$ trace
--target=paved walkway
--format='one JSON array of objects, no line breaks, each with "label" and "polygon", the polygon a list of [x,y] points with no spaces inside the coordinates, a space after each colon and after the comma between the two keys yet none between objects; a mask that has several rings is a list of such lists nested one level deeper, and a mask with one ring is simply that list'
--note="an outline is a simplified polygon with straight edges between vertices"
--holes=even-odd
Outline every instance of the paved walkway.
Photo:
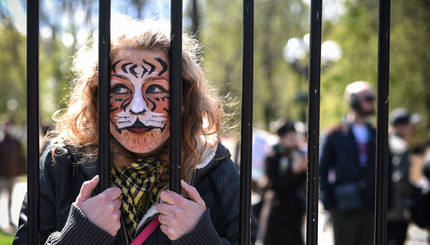
[{"label": "paved walkway", "polygon": [[[333,245],[333,236],[331,223],[329,222],[328,217],[324,212],[320,212],[319,217],[319,223],[318,240],[319,244],[324,245]],[[428,242],[429,232],[424,229],[419,228],[414,224],[409,225],[407,239],[404,245],[430,245]]]},{"label": "paved walkway", "polygon": [[[16,225],[18,224],[19,213],[27,188],[27,183],[20,181],[15,183],[14,189],[12,195],[12,209],[11,213],[12,217],[12,223]],[[0,229],[6,232],[10,233],[14,232],[13,228],[9,226],[9,220],[7,210],[8,195],[4,190],[0,195]]]}]

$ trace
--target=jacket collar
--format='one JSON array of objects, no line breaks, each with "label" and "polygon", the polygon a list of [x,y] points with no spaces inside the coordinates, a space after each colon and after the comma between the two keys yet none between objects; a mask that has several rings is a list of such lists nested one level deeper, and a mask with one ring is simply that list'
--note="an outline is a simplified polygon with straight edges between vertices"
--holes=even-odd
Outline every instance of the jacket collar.
[{"label": "jacket collar", "polygon": [[192,186],[199,182],[204,175],[211,169],[215,167],[220,162],[225,159],[230,157],[231,155],[228,149],[220,142],[213,148],[214,154],[213,152],[210,156],[210,160],[209,158],[205,159],[210,161],[208,162],[202,161],[202,163],[196,166],[193,175],[191,182]]}]

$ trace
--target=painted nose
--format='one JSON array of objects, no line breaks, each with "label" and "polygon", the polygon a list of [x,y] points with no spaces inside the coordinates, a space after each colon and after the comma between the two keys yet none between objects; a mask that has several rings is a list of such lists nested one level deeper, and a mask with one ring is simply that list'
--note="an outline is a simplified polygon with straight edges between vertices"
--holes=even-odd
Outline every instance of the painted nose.
[{"label": "painted nose", "polygon": [[147,112],[147,103],[144,99],[142,94],[140,90],[137,90],[133,96],[131,103],[129,112],[132,114],[137,115]]}]

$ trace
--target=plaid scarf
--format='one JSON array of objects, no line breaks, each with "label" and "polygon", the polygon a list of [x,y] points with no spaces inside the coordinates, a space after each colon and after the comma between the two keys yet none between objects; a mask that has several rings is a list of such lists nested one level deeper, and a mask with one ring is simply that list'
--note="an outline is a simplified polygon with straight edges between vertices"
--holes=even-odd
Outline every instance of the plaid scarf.
[{"label": "plaid scarf", "polygon": [[134,239],[135,237],[135,232],[140,220],[151,206],[159,202],[161,192],[168,189],[169,181],[169,166],[162,164],[159,160],[152,158],[147,159],[138,159],[137,162],[131,164],[125,167],[112,167],[110,172],[111,186],[115,186],[121,188],[122,192],[121,199],[121,215],[123,218],[129,238]]}]

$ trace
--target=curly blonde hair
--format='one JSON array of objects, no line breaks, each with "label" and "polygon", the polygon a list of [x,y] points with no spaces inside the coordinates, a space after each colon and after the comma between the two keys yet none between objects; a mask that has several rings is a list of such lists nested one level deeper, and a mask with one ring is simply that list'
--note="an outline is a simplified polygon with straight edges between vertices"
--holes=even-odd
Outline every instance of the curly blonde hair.
[{"label": "curly blonde hair", "polygon": [[[199,162],[205,146],[212,144],[206,140],[210,136],[216,136],[220,134],[221,115],[223,114],[222,104],[218,97],[208,92],[207,84],[199,57],[200,47],[197,41],[187,34],[183,32],[182,65],[182,86],[183,90],[182,101],[182,178],[189,179],[192,170]],[[67,108],[55,114],[57,138],[70,145],[77,148],[80,154],[93,157],[98,154],[98,114],[97,110],[98,68],[97,42],[92,39],[89,44],[78,52],[74,59],[73,70],[76,76],[70,96]],[[168,56],[170,48],[170,27],[166,22],[151,20],[138,20],[127,18],[119,21],[112,22],[110,59],[114,59],[120,50],[153,49],[163,50]],[[124,148],[111,137],[111,160],[113,165],[125,165],[135,160],[136,156]],[[166,143],[162,152],[164,159],[168,159],[168,143]],[[202,138],[205,139],[202,147],[197,147]]]}]

